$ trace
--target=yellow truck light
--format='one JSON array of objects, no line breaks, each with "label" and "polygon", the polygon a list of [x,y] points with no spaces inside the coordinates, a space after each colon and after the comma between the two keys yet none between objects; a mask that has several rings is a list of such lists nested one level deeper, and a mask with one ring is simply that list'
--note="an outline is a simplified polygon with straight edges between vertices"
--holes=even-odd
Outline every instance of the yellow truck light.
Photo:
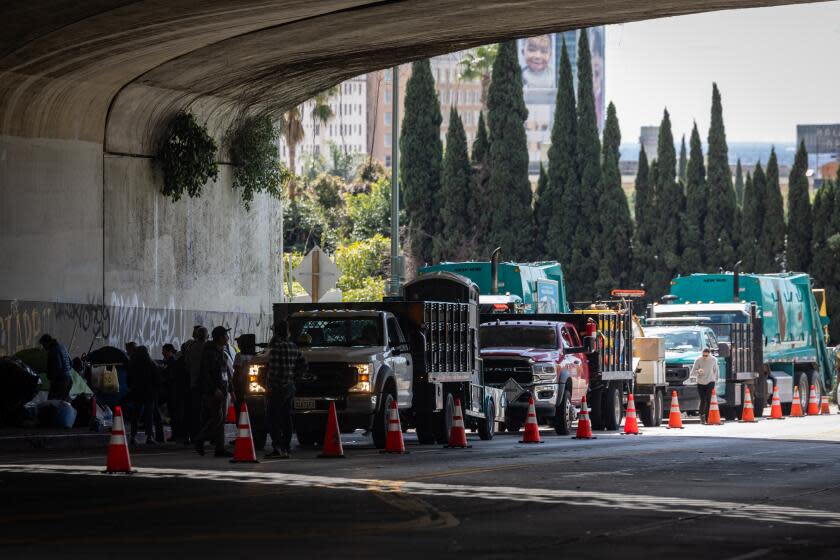
[{"label": "yellow truck light", "polygon": [[260,373],[260,366],[253,365],[249,367],[248,374],[248,392],[252,394],[261,394],[266,392],[266,389],[260,383],[259,375]]}]

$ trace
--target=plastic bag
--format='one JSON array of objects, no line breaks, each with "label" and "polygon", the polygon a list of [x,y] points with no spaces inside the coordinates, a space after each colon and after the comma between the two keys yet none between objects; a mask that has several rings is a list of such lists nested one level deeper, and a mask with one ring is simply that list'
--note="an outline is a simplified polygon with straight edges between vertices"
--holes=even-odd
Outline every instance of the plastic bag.
[{"label": "plastic bag", "polygon": [[111,366],[106,369],[102,374],[101,379],[101,391],[104,393],[119,393],[120,387],[118,374],[115,367]]},{"label": "plastic bag", "polygon": [[102,390],[102,379],[105,372],[107,368],[106,366],[94,366],[91,370],[91,381],[90,386],[96,390]]}]

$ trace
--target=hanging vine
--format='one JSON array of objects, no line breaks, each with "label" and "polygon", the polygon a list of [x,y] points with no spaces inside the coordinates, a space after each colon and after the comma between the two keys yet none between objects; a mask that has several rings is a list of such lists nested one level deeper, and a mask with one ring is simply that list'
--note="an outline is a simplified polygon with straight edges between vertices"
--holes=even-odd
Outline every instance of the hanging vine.
[{"label": "hanging vine", "polygon": [[256,193],[265,192],[276,198],[281,198],[284,187],[292,175],[286,166],[280,161],[278,150],[279,132],[269,116],[256,116],[245,119],[232,133],[230,139],[230,153],[234,169],[233,188],[241,191],[241,199],[246,209],[249,209]]},{"label": "hanging vine", "polygon": [[216,161],[217,143],[207,132],[206,127],[199,124],[191,113],[180,111],[169,123],[157,155],[164,174],[164,182],[161,193],[176,202],[185,194],[193,198],[200,196],[203,187],[209,180],[218,178],[218,165]]}]

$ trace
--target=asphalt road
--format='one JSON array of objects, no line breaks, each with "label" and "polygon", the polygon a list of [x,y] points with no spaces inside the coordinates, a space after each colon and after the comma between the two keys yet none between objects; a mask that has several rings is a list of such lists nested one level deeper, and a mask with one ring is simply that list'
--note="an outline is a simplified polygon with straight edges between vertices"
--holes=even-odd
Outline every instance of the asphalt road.
[{"label": "asphalt road", "polygon": [[393,558],[538,557],[715,559],[840,558],[840,415],[710,427],[688,421],[685,430],[647,429],[641,437],[602,433],[596,440],[578,441],[543,430],[543,445],[520,445],[516,434],[499,435],[488,443],[471,434],[472,449],[452,450],[419,445],[407,434],[408,456],[381,455],[361,433],[343,437],[347,459],[317,459],[315,450],[295,449],[292,460],[264,460],[257,464],[233,464],[174,445],[132,452],[136,475],[103,475],[104,453],[44,451],[20,455],[0,454],[0,558],[171,558],[176,557]]}]

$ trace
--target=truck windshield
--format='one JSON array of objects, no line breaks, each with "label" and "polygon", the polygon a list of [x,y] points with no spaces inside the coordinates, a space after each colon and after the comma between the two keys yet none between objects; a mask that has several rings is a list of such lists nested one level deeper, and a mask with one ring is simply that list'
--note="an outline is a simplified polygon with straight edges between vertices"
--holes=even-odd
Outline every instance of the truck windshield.
[{"label": "truck windshield", "polygon": [[336,318],[314,317],[312,318],[294,318],[289,321],[292,340],[300,346],[306,347],[355,346],[384,346],[381,323],[377,317]]},{"label": "truck windshield", "polygon": [[541,327],[515,325],[517,326],[481,326],[480,331],[481,348],[519,347],[524,348],[557,349],[557,339],[555,329],[549,326]]},{"label": "truck windshield", "polygon": [[665,343],[666,351],[671,352],[698,352],[702,350],[703,345],[701,333],[697,331],[673,331],[669,332],[656,332],[652,335],[664,337]]}]

